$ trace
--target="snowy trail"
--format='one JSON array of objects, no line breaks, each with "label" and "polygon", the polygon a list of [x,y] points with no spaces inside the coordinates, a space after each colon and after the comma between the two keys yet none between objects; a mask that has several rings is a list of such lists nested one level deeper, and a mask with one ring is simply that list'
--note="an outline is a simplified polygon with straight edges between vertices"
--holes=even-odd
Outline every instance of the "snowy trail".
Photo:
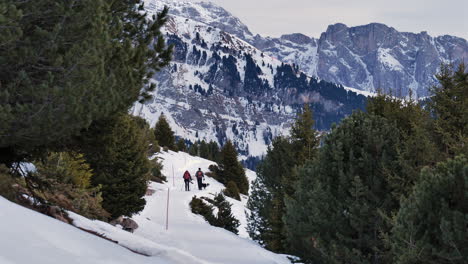
[{"label": "snowy trail", "polygon": [[[151,196],[146,196],[147,204],[144,210],[132,218],[139,224],[139,228],[133,234],[104,222],[88,219],[82,216],[68,212],[75,226],[98,233],[118,243],[114,243],[87,233],[72,226],[10,202],[0,196],[0,217],[2,221],[0,228],[0,264],[60,264],[64,263],[77,264],[85,263],[92,264],[144,264],[149,263],[172,264],[289,264],[287,257],[269,252],[247,238],[245,212],[246,196],[241,202],[228,198],[233,205],[233,214],[241,221],[240,237],[223,229],[211,226],[200,216],[192,214],[189,207],[189,202],[194,195],[209,197],[223,189],[223,185],[210,178],[205,181],[211,184],[206,190],[199,191],[194,184],[190,193],[182,190],[183,184],[182,175],[186,168],[193,174],[199,168],[206,172],[212,162],[183,153],[170,152],[159,154],[163,159],[164,175],[169,176],[166,184],[151,183],[151,187],[157,191]],[[168,188],[170,191],[169,230],[165,231],[166,208]],[[255,173],[247,171],[250,180],[254,179]],[[174,164],[175,184],[172,180],[172,164]]]},{"label": "snowy trail", "polygon": [[[210,226],[202,217],[191,213],[189,203],[194,195],[198,197],[202,196],[211,197],[222,190],[224,186],[212,178],[206,177],[206,182],[211,185],[205,190],[199,191],[195,180],[190,192],[183,191],[182,174],[187,169],[193,175],[199,167],[204,172],[208,171],[208,167],[212,162],[183,153],[168,152],[161,155],[164,165],[163,174],[168,176],[168,183],[164,184],[152,183],[151,187],[157,191],[153,196],[147,198],[147,204],[144,210],[137,216],[132,218],[141,226],[136,230],[135,234],[155,242],[180,249],[187,252],[200,259],[214,263],[235,264],[290,263],[285,256],[277,255],[263,249],[249,239],[240,237],[223,229]],[[242,224],[239,228],[240,235],[246,237],[245,224],[245,214],[243,210],[246,200],[241,202],[228,198],[233,205],[233,212]],[[170,192],[169,217],[169,230],[165,230],[167,196],[168,188]],[[172,177],[172,164],[174,164],[175,186]]]}]

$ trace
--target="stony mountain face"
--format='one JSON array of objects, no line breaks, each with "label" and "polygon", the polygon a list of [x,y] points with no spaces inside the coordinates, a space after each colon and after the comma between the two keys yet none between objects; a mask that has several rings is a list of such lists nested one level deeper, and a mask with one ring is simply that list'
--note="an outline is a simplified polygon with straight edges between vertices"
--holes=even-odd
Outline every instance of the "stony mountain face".
[{"label": "stony mountain face", "polygon": [[261,49],[275,55],[281,60],[298,64],[300,68],[308,74],[349,87],[371,92],[379,90],[399,96],[408,96],[410,89],[415,97],[424,97],[429,95],[428,90],[436,81],[435,74],[442,63],[457,63],[468,58],[468,42],[463,39],[451,36],[430,37],[425,31],[418,34],[412,33],[400,32],[383,24],[373,23],[368,25],[353,27],[348,27],[342,23],[329,26],[326,32],[322,33],[319,39],[315,39],[299,34],[286,35],[276,39],[256,37],[255,45]]},{"label": "stony mountain face", "polygon": [[438,37],[431,37],[426,32],[416,33],[400,32],[393,28],[382,24],[374,23],[368,25],[353,27],[348,27],[343,24],[330,25],[320,38],[312,38],[299,33],[284,35],[278,38],[264,37],[252,34],[247,27],[237,18],[222,8],[212,3],[206,2],[190,2],[170,0],[161,0],[171,8],[171,13],[198,21],[220,29],[246,41],[269,55],[286,63],[296,64],[300,70],[308,75],[363,91],[372,92],[379,90],[399,96],[407,96],[411,89],[413,96],[424,97],[429,95],[428,89],[435,83],[434,75],[442,63],[457,63],[463,60],[468,61],[468,42],[464,39],[446,35]]},{"label": "stony mountain face", "polygon": [[[134,114],[146,117],[153,125],[162,112],[166,115],[176,134],[192,141],[201,140],[213,140],[223,144],[228,139],[232,140],[243,156],[259,156],[265,153],[267,146],[275,136],[288,134],[289,128],[298,110],[306,103],[310,104],[314,110],[317,127],[322,130],[328,130],[332,123],[336,123],[355,109],[364,109],[366,101],[366,97],[347,90],[338,85],[311,77],[300,71],[296,65],[288,64],[268,55],[237,36],[205,22],[213,20],[212,13],[204,13],[204,3],[193,5],[186,2],[174,2],[178,9],[173,8],[172,14],[164,30],[167,42],[174,45],[175,51],[171,65],[154,76],[154,81],[158,83],[153,100],[143,105],[136,105],[133,110]],[[150,14],[162,9],[164,2],[159,1],[149,1],[146,8]],[[176,14],[192,14],[196,20],[182,16]],[[229,23],[238,23],[237,20],[226,18]],[[249,31],[243,31],[247,36]],[[220,18],[214,20],[225,21]]]}]

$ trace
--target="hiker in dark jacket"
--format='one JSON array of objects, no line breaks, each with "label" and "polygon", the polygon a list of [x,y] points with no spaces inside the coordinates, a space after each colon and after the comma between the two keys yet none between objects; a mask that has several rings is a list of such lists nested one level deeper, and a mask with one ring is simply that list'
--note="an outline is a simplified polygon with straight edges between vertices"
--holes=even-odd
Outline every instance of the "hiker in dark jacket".
[{"label": "hiker in dark jacket", "polygon": [[204,175],[200,168],[199,168],[195,175],[196,176],[199,190],[202,190],[202,179],[204,179]]},{"label": "hiker in dark jacket", "polygon": [[185,191],[190,191],[190,183],[192,180],[192,178],[188,170],[187,169],[184,173],[183,177],[185,185]]}]

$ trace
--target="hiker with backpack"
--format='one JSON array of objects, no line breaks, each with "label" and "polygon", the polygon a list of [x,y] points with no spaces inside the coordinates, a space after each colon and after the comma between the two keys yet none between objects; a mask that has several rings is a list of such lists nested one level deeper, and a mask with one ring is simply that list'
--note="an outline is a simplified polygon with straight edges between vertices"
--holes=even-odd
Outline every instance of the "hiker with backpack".
[{"label": "hiker with backpack", "polygon": [[184,173],[183,177],[185,185],[185,191],[190,191],[190,184],[192,180],[192,178],[188,170],[187,169]]},{"label": "hiker with backpack", "polygon": [[202,190],[203,184],[202,179],[204,179],[204,174],[201,170],[201,168],[199,168],[195,175],[196,176],[199,190]]}]

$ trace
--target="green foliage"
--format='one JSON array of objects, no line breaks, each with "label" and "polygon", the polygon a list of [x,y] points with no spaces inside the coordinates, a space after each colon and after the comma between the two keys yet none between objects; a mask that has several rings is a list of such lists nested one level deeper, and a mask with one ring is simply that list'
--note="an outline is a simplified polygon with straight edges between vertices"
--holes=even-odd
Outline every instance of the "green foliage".
[{"label": "green foliage", "polygon": [[249,184],[248,180],[245,174],[245,171],[241,164],[237,158],[237,152],[234,146],[230,140],[224,146],[221,151],[221,157],[220,168],[218,172],[218,175],[222,183],[226,184],[230,181],[234,181],[239,189],[240,193],[248,195]]},{"label": "green foliage", "polygon": [[95,176],[92,179],[93,186],[97,186],[102,185],[103,203],[103,207],[115,218],[122,215],[129,216],[142,210],[145,204],[144,196],[147,188],[147,183],[150,177],[150,173],[151,165],[147,157],[147,150],[149,143],[144,130],[138,124],[135,117],[126,114],[124,115],[119,115],[111,119],[94,123],[92,127],[83,135],[83,139],[82,151],[94,172]]},{"label": "green foliage", "polygon": [[104,102],[107,98],[104,93],[107,89],[106,80],[98,78],[105,75],[105,63],[106,49],[112,45],[108,30],[104,26],[108,17],[105,16],[106,8],[104,1],[81,1],[74,4],[62,2],[51,5],[48,1],[8,1],[1,6],[8,6],[5,13],[14,12],[15,16],[10,20],[2,20],[1,28],[13,26],[15,34],[0,45],[0,63],[2,67],[0,78],[2,89],[0,93],[0,124],[0,147],[19,145],[25,146],[29,145],[38,146],[69,137],[85,127],[95,118],[99,118],[115,109]]},{"label": "green foliage", "polygon": [[291,138],[279,137],[273,140],[272,147],[268,149],[267,155],[257,169],[257,177],[255,187],[249,199],[248,206],[252,213],[248,218],[248,229],[252,238],[260,243],[268,249],[277,252],[283,253],[287,252],[289,247],[286,238],[286,233],[283,219],[285,212],[285,199],[294,195],[296,187],[297,177],[297,168],[306,162],[315,158],[319,143],[318,135],[314,127],[313,113],[307,104],[305,105],[302,113],[297,116],[296,120],[291,129]]},{"label": "green foliage", "polygon": [[187,152],[187,147],[185,143],[185,140],[181,138],[180,137],[176,144],[176,147],[178,151]]},{"label": "green foliage", "polygon": [[208,166],[209,172],[206,172],[205,175],[210,177],[220,182],[221,182],[220,173],[219,167],[213,164],[212,164]]},{"label": "green foliage", "polygon": [[72,184],[77,187],[85,189],[90,187],[90,181],[93,175],[93,173],[89,165],[84,158],[82,154],[74,153],[61,152],[59,153],[51,153],[44,159],[40,162],[36,163],[37,170],[39,174],[46,175],[47,178],[54,179],[62,183],[68,184]]},{"label": "green foliage", "polygon": [[208,143],[204,140],[200,141],[198,141],[192,144],[189,149],[189,154],[193,156],[198,156],[215,162],[218,163],[220,162],[220,152],[219,147],[217,143],[213,141],[211,141]]},{"label": "green foliage", "polygon": [[50,148],[61,150],[70,143],[70,138],[91,125],[94,121],[104,119],[118,111],[126,111],[135,101],[147,99],[150,91],[154,89],[154,85],[149,83],[149,78],[169,62],[172,48],[166,48],[160,29],[167,19],[167,8],[153,21],[148,21],[138,8],[142,1],[115,1],[95,0],[50,2],[46,0],[28,1],[18,1],[8,0],[0,3],[0,64],[2,68],[0,75],[0,125],[0,162],[11,166],[13,162],[22,160],[34,151]]},{"label": "green foliage", "polygon": [[1,164],[0,165],[0,196],[1,196],[11,201],[16,201],[17,199],[17,194],[18,194],[14,187],[17,183],[16,179],[10,174],[9,169],[5,166]]},{"label": "green foliage", "polygon": [[288,241],[294,253],[303,258],[306,263],[385,263],[387,255],[379,233],[389,231],[389,227],[384,217],[398,208],[398,200],[391,194],[392,190],[387,182],[391,175],[399,171],[398,157],[399,131],[382,117],[357,112],[344,120],[339,127],[334,127],[326,139],[317,160],[307,163],[305,167],[299,171],[299,185],[292,199],[287,199],[285,221]]},{"label": "green foliage", "polygon": [[40,178],[33,180],[36,184],[40,182],[40,184],[34,186],[38,188],[31,189],[33,197],[42,201],[46,201],[46,204],[51,205],[55,205],[67,210],[72,211],[83,216],[91,219],[108,220],[110,215],[102,206],[103,199],[100,186],[92,188],[83,189],[73,185],[61,182],[59,180],[47,177],[47,175],[37,174],[33,176],[31,175],[27,177]]},{"label": "green foliage", "polygon": [[205,220],[213,226],[216,220],[216,219],[213,214],[213,206],[211,205],[206,204],[203,200],[194,196],[191,201],[189,205],[190,205],[191,210],[194,214],[198,214],[204,217]]},{"label": "green foliage", "polygon": [[468,162],[465,156],[459,156],[452,160],[440,163],[434,169],[426,168],[421,172],[421,176],[409,198],[403,201],[401,208],[395,218],[389,242],[396,264],[416,263],[441,264],[458,264],[467,263],[468,259]]},{"label": "green foliage", "polygon": [[204,140],[202,140],[199,144],[199,149],[200,155],[199,155],[201,158],[208,159],[210,158],[210,149],[208,143]]},{"label": "green foliage", "polygon": [[162,171],[163,167],[162,163],[156,158],[152,159],[154,160],[150,160],[150,164],[151,166],[150,171],[151,177],[150,175],[150,180],[156,182],[160,183],[167,182],[167,177],[163,175],[161,171]]},{"label": "green foliage", "polygon": [[199,156],[199,147],[197,143],[195,143],[191,145],[189,149],[189,154],[193,156]]},{"label": "green foliage", "polygon": [[458,154],[463,154],[468,155],[468,73],[464,64],[460,64],[454,72],[451,66],[447,65],[442,66],[439,74],[437,75],[440,85],[433,88],[433,95],[431,98],[430,107],[432,112],[435,117],[435,133],[437,138],[437,142],[442,152],[448,157],[453,157]]},{"label": "green foliage", "polygon": [[[392,225],[391,216],[396,214],[400,208],[400,202],[410,195],[415,183],[419,182],[422,169],[460,153],[467,154],[468,102],[468,74],[463,64],[455,71],[445,65],[438,77],[441,86],[434,88],[434,95],[429,104],[431,112],[423,108],[419,102],[380,95],[369,100],[367,110],[369,114],[357,113],[346,119],[328,135],[322,148],[318,149],[318,139],[313,127],[312,113],[306,108],[293,125],[290,139],[275,142],[257,170],[257,178],[252,187],[251,195],[247,205],[251,212],[248,216],[248,232],[251,237],[270,250],[296,254],[306,263],[393,263],[392,255],[382,237],[391,237]],[[393,254],[405,259],[407,263],[440,263],[435,255],[444,257],[444,261],[452,256],[455,264],[459,255],[467,255],[460,246],[456,247],[462,254],[457,255],[446,248],[440,251],[434,249],[443,242],[432,240],[430,246],[423,240],[429,237],[433,238],[436,231],[453,244],[454,239],[448,238],[455,232],[449,220],[439,222],[425,216],[415,216],[415,220],[407,230],[402,230],[400,235],[415,234],[406,240],[400,241],[398,252]],[[461,194],[466,182],[459,177],[455,181],[458,187],[456,192]],[[426,250],[434,254],[423,261],[414,257]],[[463,195],[458,194],[458,200],[467,204]],[[413,246],[404,255],[405,246]],[[466,231],[456,231],[463,235],[466,241]],[[408,205],[407,213],[415,208]],[[467,225],[462,221],[458,228]],[[415,237],[426,234],[417,241]],[[443,234],[439,230],[449,230]],[[425,243],[420,247],[415,247],[420,243]],[[431,223],[439,226],[430,227]],[[434,197],[440,197],[437,192]]]},{"label": "green foliage", "polygon": [[148,156],[152,156],[156,153],[160,152],[160,147],[156,139],[154,134],[154,130],[150,128],[150,124],[144,118],[136,116],[132,117],[141,130],[148,143],[148,147],[147,154]]},{"label": "green foliage", "polygon": [[249,199],[247,203],[247,207],[250,211],[247,216],[247,231],[252,239],[256,241],[261,245],[271,250],[269,243],[272,239],[270,234],[271,226],[269,217],[271,214],[270,212],[272,208],[271,202],[272,200],[272,195],[267,189],[263,181],[264,177],[259,177],[260,174],[257,174],[257,179],[253,182],[252,187]]},{"label": "green foliage", "polygon": [[420,170],[424,167],[435,163],[440,157],[431,132],[433,129],[433,122],[428,111],[424,110],[418,102],[411,100],[405,100],[385,95],[379,95],[369,100],[367,108],[368,113],[384,117],[396,127],[400,131],[399,157],[399,162],[401,166],[401,171],[393,175],[389,182],[394,189],[394,193],[397,198],[408,195],[419,175]]},{"label": "green foliage", "polygon": [[220,162],[220,154],[221,154],[218,143],[214,142],[216,141],[211,141],[208,143],[209,147],[209,154],[207,158],[207,159],[215,162],[218,163]]},{"label": "green foliage", "polygon": [[172,131],[170,126],[164,114],[161,114],[155,126],[154,133],[156,139],[161,146],[166,147],[172,150],[175,150],[175,141],[174,132]]},{"label": "green foliage", "polygon": [[291,129],[291,139],[294,145],[295,151],[295,155],[298,164],[304,164],[308,160],[312,160],[315,155],[317,149],[319,144],[319,139],[317,135],[317,131],[313,128],[315,122],[313,118],[313,114],[308,104],[306,104],[302,112],[297,117]]},{"label": "green foliage", "polygon": [[81,154],[61,152],[62,153],[51,153],[41,160],[35,163],[37,171],[29,174],[26,178],[28,185],[30,194],[44,204],[55,205],[67,210],[69,210],[89,218],[105,220],[110,216],[108,212],[103,209],[102,205],[101,186],[90,187],[90,181],[93,175],[90,165],[86,162]]},{"label": "green foliage", "polygon": [[276,137],[272,143],[272,147],[268,148],[267,154],[264,159],[257,168],[257,178],[254,184],[255,188],[249,198],[248,207],[251,211],[252,217],[249,216],[248,227],[250,233],[254,236],[253,239],[258,241],[268,249],[277,252],[285,252],[284,246],[285,238],[284,225],[282,219],[285,209],[284,200],[286,196],[291,196],[294,192],[294,184],[297,180],[294,171],[297,160],[295,159],[294,146],[289,139],[282,137]]},{"label": "green foliage", "polygon": [[[200,199],[195,196],[191,199],[190,205],[192,212],[196,214],[202,215],[209,224],[214,226],[223,228],[238,235],[238,228],[240,224],[238,220],[232,215],[231,209],[232,205],[226,200],[224,196],[220,193],[215,196],[213,200],[212,199],[204,198]],[[216,217],[214,216],[213,211],[214,207],[218,208]],[[205,203],[204,200],[208,202],[209,204]]]},{"label": "green foliage", "polygon": [[217,215],[216,218],[215,226],[223,228],[233,233],[238,234],[238,228],[240,224],[240,222],[232,215],[232,211],[231,210],[232,204],[229,203],[221,193],[220,193],[214,197],[214,204],[218,209]]},{"label": "green foliage", "polygon": [[235,182],[231,181],[230,180],[223,191],[223,194],[227,196],[240,201],[241,200],[239,190]]}]

